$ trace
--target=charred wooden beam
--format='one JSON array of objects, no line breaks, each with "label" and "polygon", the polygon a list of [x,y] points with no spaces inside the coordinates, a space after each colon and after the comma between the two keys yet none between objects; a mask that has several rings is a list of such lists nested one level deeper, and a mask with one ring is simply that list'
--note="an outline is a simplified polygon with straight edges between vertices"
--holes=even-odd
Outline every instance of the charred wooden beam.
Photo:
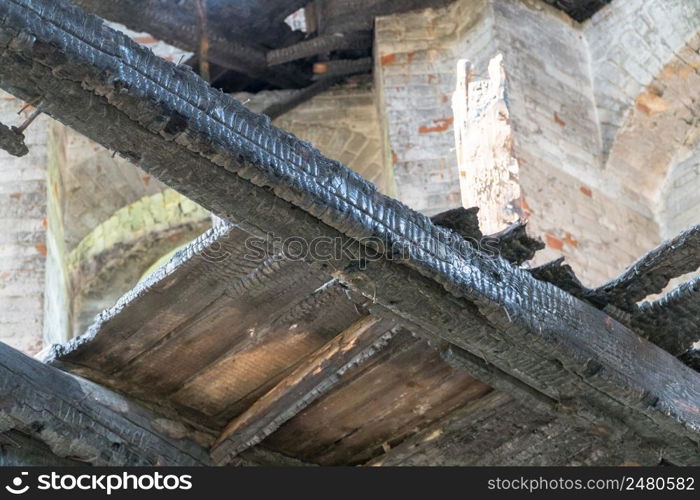
[{"label": "charred wooden beam", "polygon": [[8,431],[0,435],[0,467],[26,467],[31,466],[54,467],[77,466],[85,465],[84,463],[67,458],[60,457],[54,454],[47,445],[22,433],[15,431]]},{"label": "charred wooden beam", "polygon": [[372,33],[368,31],[360,31],[362,32],[340,33],[336,33],[312,38],[293,45],[269,51],[266,56],[268,64],[272,66],[294,61],[301,59],[341,50],[346,50],[369,49],[372,45]]},{"label": "charred wooden beam", "polygon": [[695,348],[691,348],[680,356],[679,355],[679,359],[688,366],[696,371],[700,371],[700,349]]},{"label": "charred wooden beam", "polygon": [[281,100],[270,105],[261,112],[273,120],[286,113],[323,92],[329,89],[333,86],[343,81],[344,77],[330,77],[317,81],[305,88],[294,92],[291,96],[286,97]]},{"label": "charred wooden beam", "polygon": [[520,265],[534,257],[537,251],[541,250],[546,247],[543,242],[528,235],[526,229],[527,224],[523,222],[516,222],[505,229],[488,237],[493,243],[502,258],[517,265]]},{"label": "charred wooden beam", "polygon": [[19,157],[25,156],[29,151],[24,141],[25,138],[23,134],[17,132],[16,127],[9,127],[2,123],[0,123],[0,149],[2,149],[14,156]]},{"label": "charred wooden beam", "polygon": [[555,286],[578,298],[583,298],[589,291],[579,280],[572,268],[567,264],[564,263],[564,257],[560,258],[529,270],[530,273],[538,280],[553,284]]},{"label": "charred wooden beam", "polygon": [[431,217],[431,221],[435,224],[455,232],[464,239],[470,241],[479,241],[483,236],[480,227],[478,216],[479,208],[475,207],[468,208],[458,207],[435,215]]},{"label": "charred wooden beam", "polygon": [[3,396],[0,406],[0,432],[17,431],[45,443],[57,457],[68,457],[96,465],[203,465],[208,463],[207,451],[194,441],[194,431],[186,427],[182,422],[171,420],[117,394],[86,380],[60,371],[31,358],[4,344],[0,344],[0,392]]},{"label": "charred wooden beam", "polygon": [[[284,88],[297,88],[308,84],[309,78],[292,65],[272,69],[268,67],[266,57],[267,48],[258,42],[274,45],[284,39],[289,27],[279,17],[284,13],[290,13],[302,6],[305,1],[297,0],[290,2],[286,0],[250,0],[247,10],[237,3],[235,7],[221,2],[208,11],[209,29],[206,35],[209,43],[208,60],[222,67],[254,77]],[[147,32],[156,38],[184,50],[197,53],[200,47],[199,20],[195,2],[189,1],[175,7],[162,0],[124,0],[117,2],[110,0],[74,0],[81,7],[106,19],[123,24],[135,31]],[[275,13],[272,17],[267,9]]]},{"label": "charred wooden beam", "polygon": [[700,224],[687,230],[678,236],[665,242],[642,257],[627,269],[623,274],[589,293],[586,299],[601,305],[611,304],[625,311],[631,312],[635,310],[636,304],[647,296],[661,292],[672,279],[694,271],[700,267]]},{"label": "charred wooden beam", "polygon": [[[217,38],[230,39],[242,41],[253,40],[266,46],[275,47],[287,38],[291,28],[283,22],[286,17],[306,4],[310,0],[237,0],[235,2],[207,0],[203,3],[207,11],[207,22],[211,27],[211,33]],[[167,35],[184,43],[191,43],[192,33],[196,32],[199,20],[196,3],[191,0],[174,3],[169,0],[86,0],[75,0],[74,2],[87,10],[109,20],[123,24],[137,31],[145,31],[155,36],[152,30],[165,33],[168,28],[175,30]]]},{"label": "charred wooden beam", "polygon": [[556,7],[570,15],[574,19],[577,21],[582,22],[588,19],[600,9],[611,2],[613,0],[543,0],[546,2]]},{"label": "charred wooden beam", "polygon": [[249,409],[229,424],[220,436],[212,450],[212,457],[217,464],[226,464],[242,451],[260,442],[275,431],[285,422],[293,417],[337,384],[344,373],[369,358],[386,346],[392,335],[393,323],[369,316],[361,320],[332,340],[311,356],[287,377],[260,399]]},{"label": "charred wooden beam", "polygon": [[700,341],[700,276],[680,285],[663,297],[655,301],[642,303],[637,312],[633,314],[630,321],[632,328],[641,333],[652,342],[674,355],[678,356],[689,350],[693,343]]},{"label": "charred wooden beam", "polygon": [[212,89],[191,72],[156,57],[119,33],[104,28],[100,22],[61,0],[0,0],[0,84],[26,101],[43,96],[44,111],[135,162],[162,181],[257,237],[302,237],[308,242],[317,237],[347,238],[376,246],[384,258],[368,261],[344,256],[331,262],[339,277],[370,299],[386,307],[396,317],[483,358],[552,399],[567,401],[577,416],[594,426],[599,418],[586,413],[591,406],[645,438],[676,463],[700,462],[700,375],[596,309],[499,258],[486,259],[466,242],[452,242],[448,231],[432,224],[426,217],[377,192],[375,187],[338,163],[325,158],[311,146],[270,125],[269,120],[245,109],[239,102]]},{"label": "charred wooden beam", "polygon": [[453,231],[477,248],[496,254],[513,264],[520,265],[524,262],[533,258],[536,252],[545,247],[542,242],[529,236],[526,230],[526,223],[518,222],[497,233],[485,237],[480,229],[478,216],[479,208],[475,207],[467,209],[461,207],[446,211],[431,217],[431,221],[435,224]]}]

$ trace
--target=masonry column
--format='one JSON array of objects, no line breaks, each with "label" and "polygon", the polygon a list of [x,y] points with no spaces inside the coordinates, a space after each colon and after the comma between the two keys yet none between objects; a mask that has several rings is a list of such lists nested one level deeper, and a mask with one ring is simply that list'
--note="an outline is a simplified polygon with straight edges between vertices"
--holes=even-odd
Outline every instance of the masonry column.
[{"label": "masonry column", "polygon": [[[604,166],[601,127],[596,104],[602,99],[596,89],[586,26],[540,0],[457,0],[447,7],[377,18],[375,72],[386,145],[392,159],[397,193],[402,202],[429,215],[461,205],[479,205],[487,233],[499,229],[520,216],[528,220],[529,233],[542,239],[548,247],[537,255],[532,266],[564,255],[586,285],[596,286],[619,273],[639,255],[651,249],[658,241],[658,230],[651,205],[636,198],[619,170]],[[462,116],[455,116],[450,98],[456,88],[458,61],[467,60],[473,64],[471,95],[464,98]],[[502,54],[505,79],[488,62],[498,54]],[[458,121],[464,132],[455,147],[454,130]],[[603,9],[590,22],[595,23],[614,11]],[[460,174],[458,156],[464,167]]]},{"label": "masonry column", "polygon": [[[42,348],[42,343],[46,247],[46,157],[47,119],[39,116],[24,133],[29,152],[25,157],[17,158],[0,149],[0,341],[29,354],[34,354]],[[18,126],[32,110],[19,113],[24,103],[3,92],[0,95],[0,121],[9,126]]]}]

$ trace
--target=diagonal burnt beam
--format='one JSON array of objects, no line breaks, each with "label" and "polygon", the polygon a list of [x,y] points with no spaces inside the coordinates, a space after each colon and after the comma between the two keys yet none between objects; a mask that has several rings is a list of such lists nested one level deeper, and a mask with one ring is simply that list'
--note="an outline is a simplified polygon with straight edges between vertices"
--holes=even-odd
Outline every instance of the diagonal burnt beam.
[{"label": "diagonal burnt beam", "polygon": [[266,56],[267,62],[270,66],[273,66],[339,50],[346,50],[369,49],[372,45],[373,35],[371,31],[359,31],[361,32],[337,33],[315,37],[292,45],[269,51]]},{"label": "diagonal burnt beam", "polygon": [[297,368],[226,427],[212,449],[212,457],[215,462],[221,465],[228,463],[241,452],[257,444],[336,385],[344,374],[353,367],[362,363],[387,345],[392,336],[393,322],[369,316],[360,320],[313,354]]},{"label": "diagonal burnt beam", "polygon": [[634,312],[637,303],[649,295],[660,293],[672,279],[694,271],[700,267],[700,224],[687,230],[676,237],[665,242],[642,257],[627,269],[623,274],[598,288],[590,291],[586,298],[592,302],[603,305],[611,304],[627,312]]},{"label": "diagonal burnt beam", "polygon": [[172,420],[84,379],[59,371],[27,356],[4,344],[0,345],[0,432],[17,431],[46,444],[57,457],[68,457],[95,465],[139,466],[146,465],[204,465],[209,462],[206,450],[193,440],[194,432],[181,422]]},{"label": "diagonal burnt beam", "polygon": [[338,77],[330,77],[316,81],[310,85],[302,89],[296,90],[292,95],[285,97],[278,101],[271,104],[262,111],[263,114],[274,120],[278,117],[290,111],[305,102],[336,85],[344,80],[344,76]]},{"label": "diagonal burnt beam", "polygon": [[665,350],[676,356],[680,355],[688,351],[693,343],[700,341],[700,276],[680,285],[661,298],[655,301],[643,303],[632,317],[630,322],[632,328],[641,333],[648,339]]},{"label": "diagonal burnt beam", "polygon": [[566,403],[578,417],[594,426],[602,413],[642,437],[675,463],[700,462],[700,375],[596,309],[499,258],[488,257],[400,203],[378,193],[370,183],[289,134],[271,126],[268,118],[247,111],[240,103],[210,88],[191,72],[160,59],[65,1],[31,0],[0,0],[0,85],[27,101],[43,97],[44,111],[117,152],[192,199],[258,237],[338,238],[362,241],[383,251],[383,258],[366,262],[344,256],[329,263],[350,286],[388,309],[395,316],[484,359],[548,397]]}]

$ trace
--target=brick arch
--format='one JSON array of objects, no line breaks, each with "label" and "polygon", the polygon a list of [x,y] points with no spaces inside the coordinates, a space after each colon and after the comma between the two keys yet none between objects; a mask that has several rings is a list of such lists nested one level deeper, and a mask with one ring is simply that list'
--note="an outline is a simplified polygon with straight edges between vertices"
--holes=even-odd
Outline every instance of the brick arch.
[{"label": "brick arch", "polygon": [[589,48],[589,54],[594,87],[594,97],[599,118],[603,161],[607,160],[619,135],[625,128],[636,108],[638,96],[642,95],[688,47],[697,46],[697,38],[700,31],[700,3],[686,0],[627,0],[623,2],[613,2],[581,26]]},{"label": "brick arch", "polygon": [[167,189],[162,192],[147,196],[116,211],[113,215],[93,229],[67,256],[67,271],[71,298],[69,307],[71,320],[69,336],[81,335],[92,321],[95,315],[115,304],[119,297],[131,289],[149,268],[164,255],[199,236],[212,224],[209,212],[171,189]]},{"label": "brick arch", "polygon": [[680,150],[669,168],[660,191],[659,214],[659,222],[661,227],[662,237],[667,238],[674,236],[692,225],[700,223],[700,127],[696,127],[688,136],[687,143],[693,146],[688,149],[684,148]]},{"label": "brick arch", "polygon": [[615,175],[652,206],[660,199],[662,187],[671,167],[684,152],[692,149],[700,118],[700,32],[675,54],[647,86],[643,88],[634,101],[633,107],[629,110],[612,143],[606,165],[607,171]]}]

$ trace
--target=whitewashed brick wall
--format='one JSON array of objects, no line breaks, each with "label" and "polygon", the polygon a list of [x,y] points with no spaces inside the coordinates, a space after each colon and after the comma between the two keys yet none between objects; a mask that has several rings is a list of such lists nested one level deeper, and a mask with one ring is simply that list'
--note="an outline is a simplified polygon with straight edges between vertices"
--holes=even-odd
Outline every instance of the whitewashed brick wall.
[{"label": "whitewashed brick wall", "polygon": [[602,158],[603,152],[590,55],[584,27],[557,10],[539,1],[501,0],[459,1],[447,8],[380,18],[376,25],[376,75],[380,101],[385,107],[383,121],[393,158],[398,196],[411,206],[430,214],[458,205],[459,195],[452,127],[453,117],[448,96],[453,91],[457,59],[466,58],[473,62],[478,73],[485,73],[488,59],[502,52],[509,83],[508,103],[511,114],[514,145],[523,197],[519,202],[523,214],[529,218],[531,231],[548,244],[535,263],[564,254],[586,283],[595,285],[615,275],[660,239],[652,205],[641,202],[621,179],[604,171]]},{"label": "whitewashed brick wall", "polygon": [[[0,149],[0,341],[32,354],[38,352],[42,346],[44,280],[44,265],[47,253],[46,238],[46,148],[47,118],[39,117],[25,133],[29,154],[19,159]],[[9,126],[18,125],[27,117],[27,113],[17,114],[24,104],[5,92],[0,92],[0,121]]]}]

